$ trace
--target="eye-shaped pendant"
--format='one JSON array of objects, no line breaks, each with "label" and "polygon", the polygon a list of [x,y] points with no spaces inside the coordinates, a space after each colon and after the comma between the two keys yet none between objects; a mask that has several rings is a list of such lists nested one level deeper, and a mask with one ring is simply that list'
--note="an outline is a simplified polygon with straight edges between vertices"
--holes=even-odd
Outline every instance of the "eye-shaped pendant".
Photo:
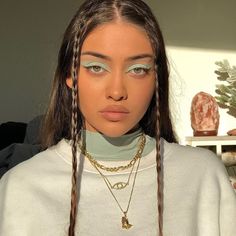
[{"label": "eye-shaped pendant", "polygon": [[123,182],[119,182],[115,184],[112,186],[112,189],[120,190],[125,188],[128,184],[128,183]]}]

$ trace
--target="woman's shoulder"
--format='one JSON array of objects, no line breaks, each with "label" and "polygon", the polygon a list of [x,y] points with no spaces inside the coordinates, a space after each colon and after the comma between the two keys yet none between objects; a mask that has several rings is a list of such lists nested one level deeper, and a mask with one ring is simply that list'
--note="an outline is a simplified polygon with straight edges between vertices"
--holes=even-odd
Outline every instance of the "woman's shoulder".
[{"label": "woman's shoulder", "polygon": [[211,167],[211,169],[215,168],[220,169],[225,169],[223,164],[220,158],[213,152],[207,149],[198,147],[186,146],[175,143],[169,143],[165,141],[164,142],[164,151],[165,159],[167,162],[171,162],[177,165],[185,165],[190,167],[194,167],[205,168],[206,166]]},{"label": "woman's shoulder", "polygon": [[1,182],[6,179],[9,181],[17,181],[15,182],[27,180],[27,178],[37,178],[41,176],[45,175],[52,170],[61,166],[62,167],[64,163],[64,161],[61,165],[62,160],[59,156],[57,152],[58,148],[60,148],[68,144],[64,141],[66,140],[62,140],[57,144],[55,145],[50,147],[43,151],[38,153],[31,158],[27,160],[20,163],[14,167],[4,174],[0,181]]},{"label": "woman's shoulder", "polygon": [[225,189],[225,191],[233,192],[233,191],[226,168],[220,158],[213,152],[207,149],[198,147],[186,146],[181,145],[173,143],[167,143],[166,141],[164,146],[166,149],[164,157],[164,168],[170,179],[170,175],[176,182],[178,178],[182,182],[188,184],[189,179],[193,183],[195,180],[197,183],[201,183],[201,188],[204,186],[208,188],[215,189],[218,191],[221,191],[218,189]]}]

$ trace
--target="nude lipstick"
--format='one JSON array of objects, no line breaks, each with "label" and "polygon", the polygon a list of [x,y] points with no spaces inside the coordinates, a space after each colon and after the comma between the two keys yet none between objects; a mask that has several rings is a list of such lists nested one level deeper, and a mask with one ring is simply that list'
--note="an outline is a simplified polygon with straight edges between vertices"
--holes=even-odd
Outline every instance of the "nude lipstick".
[{"label": "nude lipstick", "polygon": [[120,121],[126,118],[130,112],[129,111],[128,109],[123,106],[119,105],[111,105],[107,106],[103,109],[100,111],[99,111],[103,118],[104,118],[109,121],[116,122]]}]

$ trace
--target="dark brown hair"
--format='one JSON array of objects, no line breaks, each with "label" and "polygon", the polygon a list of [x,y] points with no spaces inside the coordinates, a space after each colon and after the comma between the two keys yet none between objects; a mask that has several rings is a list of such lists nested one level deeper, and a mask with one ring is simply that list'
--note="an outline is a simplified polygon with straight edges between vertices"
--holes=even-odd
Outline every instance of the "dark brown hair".
[{"label": "dark brown hair", "polygon": [[[156,143],[157,181],[158,186],[157,190],[158,214],[157,213],[159,235],[162,236],[163,219],[163,171],[160,152],[160,136],[169,142],[176,142],[175,136],[172,127],[169,108],[169,76],[168,67],[163,37],[157,21],[149,7],[141,0],[85,0],[71,21],[65,32],[58,59],[58,64],[53,83],[50,102],[45,118],[41,136],[43,148],[46,148],[55,144],[63,138],[72,140],[73,171],[72,178],[71,208],[69,234],[70,236],[74,235],[74,229],[76,221],[77,211],[77,160],[76,156],[78,137],[83,125],[83,116],[78,107],[77,76],[80,64],[80,54],[82,45],[88,34],[99,25],[119,19],[138,25],[145,30],[150,40],[155,56],[156,86],[156,90],[150,103],[149,107],[144,116],[139,123],[144,133],[156,139]],[[66,86],[66,78],[72,77],[73,81],[72,90]]]}]

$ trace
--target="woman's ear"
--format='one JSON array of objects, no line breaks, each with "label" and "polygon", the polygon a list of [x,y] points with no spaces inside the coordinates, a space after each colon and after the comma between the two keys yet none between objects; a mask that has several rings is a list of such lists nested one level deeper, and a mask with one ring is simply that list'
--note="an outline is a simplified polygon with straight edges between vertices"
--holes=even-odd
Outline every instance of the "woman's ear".
[{"label": "woman's ear", "polygon": [[70,77],[66,79],[66,83],[69,88],[72,88],[72,78]]}]

